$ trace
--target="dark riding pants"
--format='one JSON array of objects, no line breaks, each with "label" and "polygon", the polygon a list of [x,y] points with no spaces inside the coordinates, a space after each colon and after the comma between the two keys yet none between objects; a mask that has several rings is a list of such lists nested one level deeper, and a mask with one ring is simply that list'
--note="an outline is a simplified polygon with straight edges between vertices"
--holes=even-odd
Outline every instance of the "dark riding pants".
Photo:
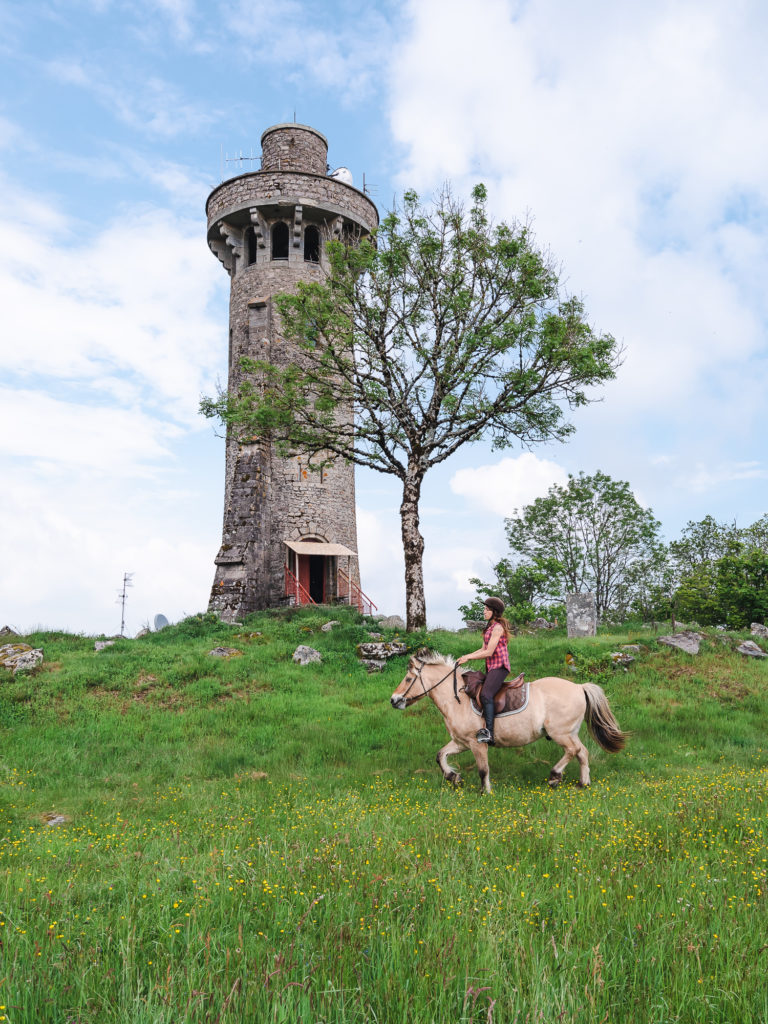
[{"label": "dark riding pants", "polygon": [[500,689],[504,681],[509,673],[509,669],[502,667],[501,668],[491,669],[487,674],[481,690],[480,697],[481,702],[493,699]]}]

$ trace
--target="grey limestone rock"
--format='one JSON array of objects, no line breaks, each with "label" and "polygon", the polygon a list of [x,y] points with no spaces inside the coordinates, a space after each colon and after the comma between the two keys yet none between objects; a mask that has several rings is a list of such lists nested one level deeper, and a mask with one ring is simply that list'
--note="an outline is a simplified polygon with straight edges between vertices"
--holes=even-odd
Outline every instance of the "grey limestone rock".
[{"label": "grey limestone rock", "polygon": [[18,672],[30,672],[43,663],[43,651],[38,647],[32,647],[27,643],[5,643],[0,648],[0,668],[13,670],[13,676]]},{"label": "grey limestone rock", "polygon": [[44,657],[42,649],[35,649],[25,643],[11,643],[0,646],[0,667],[12,670],[14,675],[20,671],[30,671],[42,663]]},{"label": "grey limestone rock", "polygon": [[0,630],[0,637],[12,636],[16,636],[18,635],[12,628],[5,624]]},{"label": "grey limestone rock", "polygon": [[309,664],[322,662],[322,656],[320,652],[306,645],[299,645],[294,652],[292,658],[293,662],[303,666]]},{"label": "grey limestone rock", "polygon": [[380,672],[386,667],[386,661],[374,659],[361,659],[361,663],[366,669],[369,674]]},{"label": "grey limestone rock", "polygon": [[321,626],[321,631],[326,632],[330,632],[333,628],[335,626],[340,624],[338,620],[331,620]]},{"label": "grey limestone rock", "polygon": [[567,634],[568,638],[596,636],[597,619],[595,595],[587,593],[566,594],[567,628]]},{"label": "grey limestone rock", "polygon": [[220,657],[226,659],[239,656],[243,655],[240,650],[233,648],[220,646],[213,649],[209,652],[209,656]]},{"label": "grey limestone rock", "polygon": [[464,620],[465,626],[468,630],[477,631],[483,630],[486,625],[484,621],[467,619],[468,620]]},{"label": "grey limestone rock", "polygon": [[758,623],[752,623],[750,629],[751,635],[763,638],[768,639],[768,626]]},{"label": "grey limestone rock", "polygon": [[370,643],[361,643],[357,645],[357,655],[362,659],[371,659],[385,661],[390,658],[399,655],[405,654],[407,650],[406,644],[399,642],[372,642]]},{"label": "grey limestone rock", "polygon": [[747,640],[742,643],[737,649],[738,652],[745,656],[759,658],[764,658],[768,657],[768,654],[763,651],[755,642]]},{"label": "grey limestone rock", "polygon": [[555,623],[552,623],[542,617],[536,617],[531,624],[532,628],[537,629],[545,629],[547,630],[555,628]]},{"label": "grey limestone rock", "polygon": [[699,653],[700,642],[703,638],[703,635],[694,631],[688,630],[674,634],[658,638],[659,643],[678,649],[690,654],[695,655]]},{"label": "grey limestone rock", "polygon": [[105,641],[96,641],[94,644],[94,651],[101,651],[108,647],[115,645],[116,640],[107,640]]},{"label": "grey limestone rock", "polygon": [[405,621],[398,615],[378,617],[378,625],[382,628],[403,630],[407,627]]}]

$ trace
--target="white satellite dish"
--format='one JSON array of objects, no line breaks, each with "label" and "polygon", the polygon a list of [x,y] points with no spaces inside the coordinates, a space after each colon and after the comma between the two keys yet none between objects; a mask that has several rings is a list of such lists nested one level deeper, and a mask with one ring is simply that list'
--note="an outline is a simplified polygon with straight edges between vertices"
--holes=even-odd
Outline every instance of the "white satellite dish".
[{"label": "white satellite dish", "polygon": [[348,185],[353,185],[353,178],[352,174],[348,168],[343,166],[336,169],[328,175],[329,177]]},{"label": "white satellite dish", "polygon": [[157,614],[154,618],[154,630],[157,631],[161,630],[169,625],[169,620],[162,614]]}]

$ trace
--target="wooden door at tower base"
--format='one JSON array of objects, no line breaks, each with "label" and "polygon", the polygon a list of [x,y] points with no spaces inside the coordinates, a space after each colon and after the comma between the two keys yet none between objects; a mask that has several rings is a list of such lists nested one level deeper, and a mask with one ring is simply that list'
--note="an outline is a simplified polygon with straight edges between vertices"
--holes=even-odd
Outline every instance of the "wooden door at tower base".
[{"label": "wooden door at tower base", "polygon": [[326,560],[322,555],[303,555],[298,555],[298,577],[300,586],[299,590],[300,596],[298,602],[302,604],[309,603],[307,596],[316,604],[321,604],[325,602]]}]

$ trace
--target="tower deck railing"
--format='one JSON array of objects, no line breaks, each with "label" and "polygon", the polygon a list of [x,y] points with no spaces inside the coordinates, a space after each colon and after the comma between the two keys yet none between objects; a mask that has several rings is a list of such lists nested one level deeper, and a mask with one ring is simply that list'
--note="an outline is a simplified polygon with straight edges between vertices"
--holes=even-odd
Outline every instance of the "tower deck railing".
[{"label": "tower deck railing", "polygon": [[373,602],[349,576],[343,569],[339,568],[337,579],[337,593],[340,600],[348,597],[350,606],[356,607],[359,612],[364,615],[372,615],[377,610],[377,606]]},{"label": "tower deck railing", "polygon": [[293,600],[293,604],[298,605],[316,604],[307,590],[292,572],[286,564],[285,569],[285,593],[288,598]]}]

